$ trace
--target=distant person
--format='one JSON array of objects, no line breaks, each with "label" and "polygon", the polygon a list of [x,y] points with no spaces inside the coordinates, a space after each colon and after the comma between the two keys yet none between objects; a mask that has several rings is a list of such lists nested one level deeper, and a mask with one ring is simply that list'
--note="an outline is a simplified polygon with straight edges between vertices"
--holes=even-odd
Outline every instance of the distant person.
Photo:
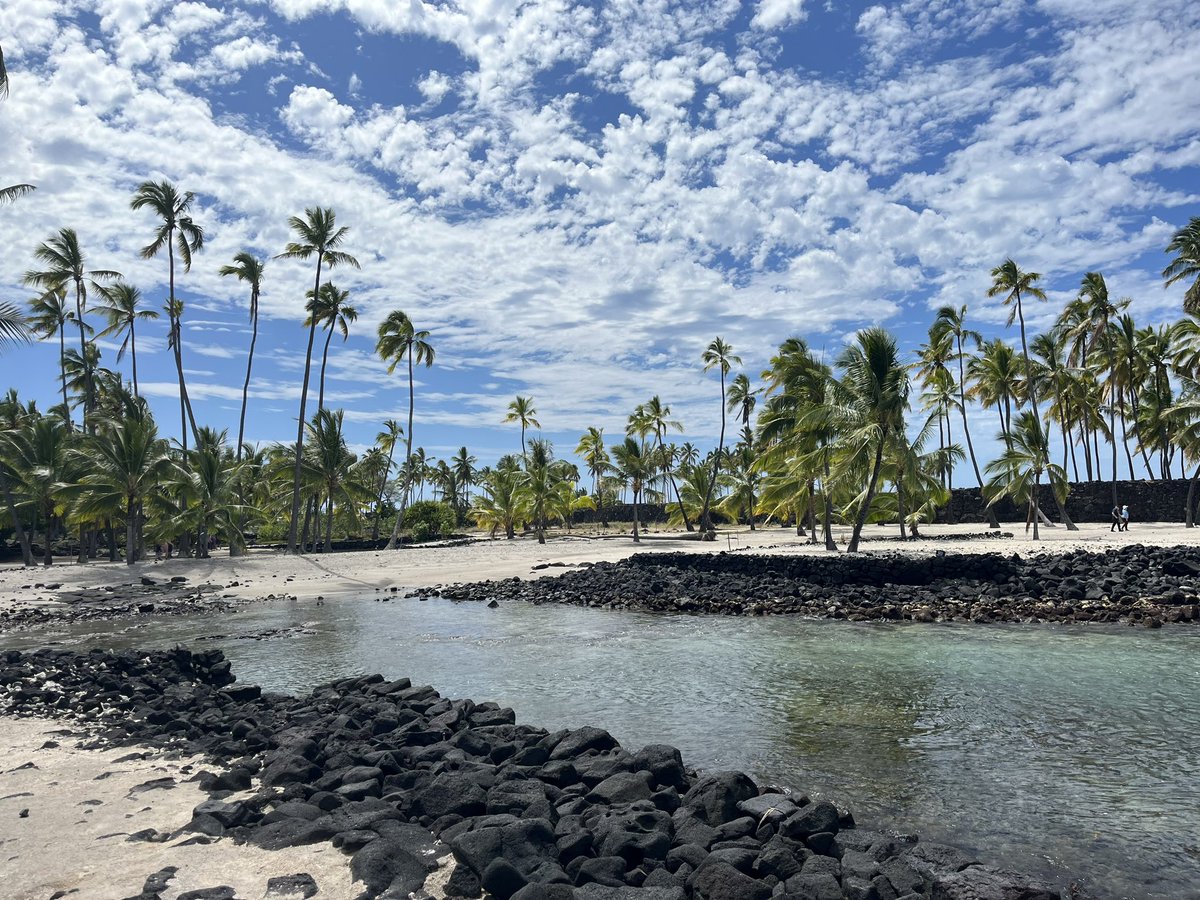
[{"label": "distant person", "polygon": [[1121,511],[1122,527],[1122,531],[1128,531],[1130,515],[1128,505],[1123,505]]},{"label": "distant person", "polygon": [[1122,517],[1121,508],[1118,506],[1114,506],[1111,511],[1112,524],[1110,528],[1110,532],[1123,530],[1122,525]]}]

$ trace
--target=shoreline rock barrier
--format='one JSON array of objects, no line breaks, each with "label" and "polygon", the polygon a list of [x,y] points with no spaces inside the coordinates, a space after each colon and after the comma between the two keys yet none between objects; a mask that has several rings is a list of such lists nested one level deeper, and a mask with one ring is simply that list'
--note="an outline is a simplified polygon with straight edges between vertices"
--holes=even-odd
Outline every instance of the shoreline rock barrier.
[{"label": "shoreline rock barrier", "polygon": [[[756,783],[742,772],[693,772],[673,746],[652,745],[631,753],[600,727],[550,731],[517,723],[513,710],[493,704],[443,698],[434,688],[373,675],[341,679],[299,698],[238,684],[223,653],[171,651],[76,652],[58,649],[0,652],[0,715],[68,717],[89,726],[95,746],[145,745],[205,755],[220,770],[196,776],[210,798],[196,807],[190,823],[179,834],[142,836],[147,840],[208,842],[219,837],[271,849],[329,841],[351,857],[352,874],[365,886],[360,900],[417,897],[439,858],[454,858],[446,896],[533,900],[984,900],[1055,900],[1085,896],[1076,886],[1063,889],[986,865],[960,849],[856,825],[851,814],[830,803]],[[140,900],[160,900],[150,878]]]},{"label": "shoreline rock barrier", "polygon": [[1200,548],[1129,545],[1103,553],[1076,551],[1060,554],[941,553],[924,556],[885,552],[840,556],[806,556],[733,552],[637,554],[619,562],[585,564],[560,576],[526,580],[515,578],[442,587],[409,595],[436,594],[457,601],[554,603],[656,612],[731,615],[790,614],[855,621],[1128,623],[1152,627],[1200,622]]}]

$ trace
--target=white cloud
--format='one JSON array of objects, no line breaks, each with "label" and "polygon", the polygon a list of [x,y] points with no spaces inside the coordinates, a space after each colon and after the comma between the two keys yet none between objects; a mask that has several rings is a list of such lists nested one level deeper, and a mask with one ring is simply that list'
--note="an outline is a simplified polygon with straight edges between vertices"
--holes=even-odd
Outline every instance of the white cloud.
[{"label": "white cloud", "polygon": [[752,27],[763,30],[770,30],[802,21],[808,16],[804,8],[804,0],[761,0],[757,5],[755,14],[751,21]]}]

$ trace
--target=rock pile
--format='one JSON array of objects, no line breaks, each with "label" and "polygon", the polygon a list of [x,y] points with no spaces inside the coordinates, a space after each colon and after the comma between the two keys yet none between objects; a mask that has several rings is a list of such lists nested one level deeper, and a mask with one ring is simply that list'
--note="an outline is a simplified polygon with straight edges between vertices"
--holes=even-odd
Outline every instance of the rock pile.
[{"label": "rock pile", "polygon": [[1149,626],[1200,621],[1200,548],[1127,546],[1105,553],[1073,552],[1061,555],[943,554],[924,557],[883,553],[848,556],[791,556],[721,552],[714,554],[660,553],[635,555],[619,563],[597,563],[557,577],[525,581],[515,578],[441,588],[439,594],[450,599],[488,602],[512,600],[653,611],[734,615],[793,614],[858,621],[881,620],[936,622],[1124,622]]},{"label": "rock pile", "polygon": [[[61,584],[32,583],[20,586],[25,596],[13,598],[12,603],[0,606],[0,633],[50,623],[93,621],[136,615],[185,615],[203,611],[226,611],[235,605],[234,596],[223,591],[237,584],[226,585],[214,584],[189,585],[187,577],[177,575],[168,579],[143,576],[137,581],[124,584],[82,588],[60,591]],[[54,602],[40,602],[43,589]]]},{"label": "rock pile", "polygon": [[152,652],[0,652],[0,713],[81,717],[95,726],[100,744],[153,744],[206,753],[223,771],[198,776],[210,799],[196,808],[189,829],[200,843],[217,836],[273,848],[329,841],[351,856],[352,873],[365,885],[363,899],[416,897],[439,856],[452,855],[456,864],[447,889],[449,896],[534,900],[613,898],[617,900],[837,900],[1009,898],[1052,900],[1061,895],[1047,885],[981,865],[965,852],[902,835],[858,828],[850,815],[827,802],[766,788],[739,772],[697,773],[686,768],[677,749],[657,744],[630,753],[605,731],[592,727],[552,732],[516,723],[512,709],[442,697],[432,688],[376,675],[340,680],[298,699],[237,684],[222,653]]}]

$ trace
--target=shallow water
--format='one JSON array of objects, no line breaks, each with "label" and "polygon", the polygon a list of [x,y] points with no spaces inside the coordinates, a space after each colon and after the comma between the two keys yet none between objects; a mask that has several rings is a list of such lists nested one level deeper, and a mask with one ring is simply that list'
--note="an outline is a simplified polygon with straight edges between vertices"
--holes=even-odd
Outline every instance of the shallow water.
[{"label": "shallow water", "polygon": [[[295,693],[336,677],[373,672],[434,684],[445,696],[497,701],[516,709],[519,719],[548,728],[600,724],[631,748],[655,741],[678,745],[690,766],[743,769],[768,782],[830,797],[852,809],[861,823],[880,823],[975,850],[988,862],[1061,879],[1079,875],[1101,897],[1200,898],[1200,664],[1200,629],[1133,630],[1125,627],[865,625],[791,618],[739,619],[668,616],[510,603],[492,611],[481,604],[346,597],[325,603],[287,602],[250,606],[235,614],[92,624],[0,637],[2,646],[38,646],[54,640],[73,646],[152,647],[224,635],[195,645],[225,649],[240,680]],[[300,625],[314,632],[256,641],[235,636]]]}]

